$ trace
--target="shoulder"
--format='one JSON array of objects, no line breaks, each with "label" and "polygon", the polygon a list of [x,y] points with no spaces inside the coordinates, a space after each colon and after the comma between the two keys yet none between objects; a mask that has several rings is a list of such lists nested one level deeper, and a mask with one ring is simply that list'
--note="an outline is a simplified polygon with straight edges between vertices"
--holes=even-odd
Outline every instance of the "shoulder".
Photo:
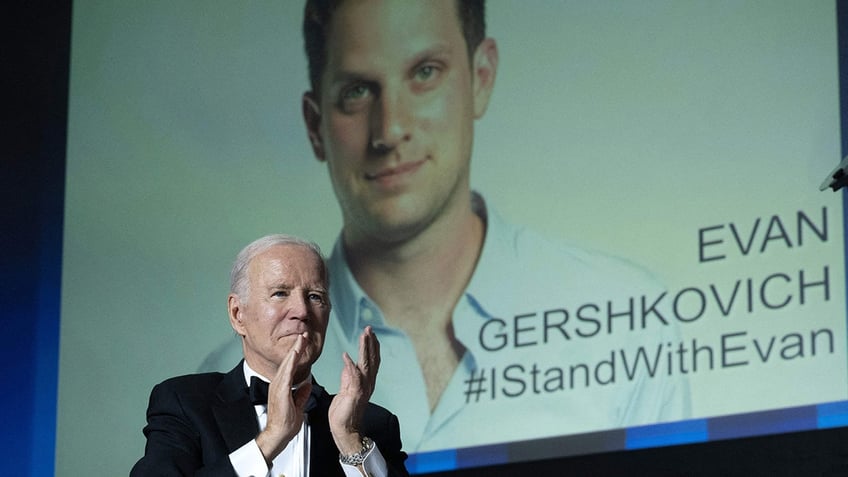
[{"label": "shoulder", "polygon": [[154,386],[150,396],[150,404],[154,407],[176,401],[183,402],[209,402],[218,395],[216,391],[227,375],[219,372],[192,374],[174,377],[165,380]]},{"label": "shoulder", "polygon": [[392,420],[397,418],[392,412],[385,408],[377,404],[371,403],[369,401],[369,404],[366,408],[364,416],[365,420],[372,420],[376,422],[388,422]]},{"label": "shoulder", "polygon": [[222,381],[226,374],[218,372],[210,372],[206,373],[201,373],[178,376],[167,379],[156,385],[154,389],[165,390],[188,392],[201,392],[206,389],[216,386]]},{"label": "shoulder", "polygon": [[655,291],[662,288],[659,278],[643,266],[627,258],[563,240],[555,240],[525,227],[506,222],[494,213],[489,214],[489,224],[483,250],[470,289],[478,289],[491,287],[502,288],[504,283],[513,284],[518,291],[526,287],[539,291],[549,290],[558,295],[567,290],[591,289],[600,290],[628,290],[632,293]]},{"label": "shoulder", "polygon": [[401,454],[402,446],[400,434],[400,424],[397,416],[387,409],[377,404],[369,403],[363,415],[361,423],[361,430],[362,434],[370,437],[376,442],[384,455],[387,459],[392,458],[397,455],[404,455],[401,460],[405,459],[405,454]]},{"label": "shoulder", "polygon": [[199,428],[204,423],[211,421],[215,409],[227,402],[231,402],[247,396],[243,387],[239,387],[231,376],[223,373],[214,372],[179,376],[168,379],[154,386],[150,394],[147,412],[149,418],[153,415],[164,415],[179,416]]}]

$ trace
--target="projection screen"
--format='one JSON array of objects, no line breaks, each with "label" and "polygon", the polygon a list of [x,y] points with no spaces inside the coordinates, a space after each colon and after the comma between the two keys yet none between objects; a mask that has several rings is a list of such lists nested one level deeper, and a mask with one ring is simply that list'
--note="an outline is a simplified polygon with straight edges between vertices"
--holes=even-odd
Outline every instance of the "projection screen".
[{"label": "projection screen", "polygon": [[[601,1],[488,2],[486,33],[498,43],[497,79],[487,112],[475,124],[470,185],[484,198],[490,219],[524,229],[557,253],[577,257],[592,270],[610,266],[608,278],[583,280],[553,260],[529,259],[522,279],[491,280],[492,293],[511,305],[465,330],[478,353],[469,378],[448,385],[443,399],[454,406],[426,416],[404,403],[420,400],[386,354],[375,400],[398,413],[412,473],[846,425],[848,421],[848,379],[842,194],[818,189],[840,158],[837,35],[834,3],[829,1]],[[343,223],[325,164],[314,159],[301,115],[301,95],[308,87],[299,2],[80,2],[74,2],[69,103],[56,475],[104,475],[128,468],[143,454],[145,411],[151,387],[168,377],[199,371],[214,351],[224,358],[240,351],[226,315],[229,267],[240,248],[264,234],[284,232],[315,240],[329,255]],[[336,350],[326,350],[314,375],[330,392],[337,388]],[[636,271],[638,287],[619,290],[620,270]],[[109,396],[91,392],[94,380],[112,385]],[[230,370],[238,361],[219,359],[219,371]]]}]

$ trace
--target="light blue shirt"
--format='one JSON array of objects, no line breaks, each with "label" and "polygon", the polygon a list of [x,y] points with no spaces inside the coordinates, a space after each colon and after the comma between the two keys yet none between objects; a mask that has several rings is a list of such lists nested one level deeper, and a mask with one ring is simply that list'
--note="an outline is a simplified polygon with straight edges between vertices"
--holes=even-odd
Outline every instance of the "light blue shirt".
[{"label": "light blue shirt", "polygon": [[[343,350],[356,359],[359,333],[370,324],[380,340],[382,361],[372,401],[399,415],[404,449],[411,453],[588,432],[683,419],[691,414],[687,379],[679,373],[666,373],[666,362],[674,358],[673,347],[680,339],[674,323],[662,324],[649,305],[663,292],[654,279],[639,268],[620,259],[551,242],[532,232],[509,224],[487,209],[482,197],[474,193],[474,210],[487,223],[484,245],[471,281],[454,309],[452,322],[455,334],[466,350],[436,406],[431,413],[424,378],[411,340],[402,330],[388,325],[380,309],[359,286],[346,263],[341,237],[337,241],[329,261],[332,310],[322,357],[313,367],[313,372],[333,387],[332,376],[340,376]],[[656,366],[653,377],[642,363]],[[642,327],[642,308],[649,308]]]}]

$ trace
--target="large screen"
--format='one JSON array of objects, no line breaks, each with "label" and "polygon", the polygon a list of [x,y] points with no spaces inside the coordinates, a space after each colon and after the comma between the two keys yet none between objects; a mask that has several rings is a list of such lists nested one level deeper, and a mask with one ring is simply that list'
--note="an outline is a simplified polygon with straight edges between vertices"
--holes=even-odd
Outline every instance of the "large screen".
[{"label": "large screen", "polygon": [[[374,322],[383,346],[383,362],[374,400],[399,415],[410,472],[420,473],[527,460],[848,425],[848,377],[843,196],[818,187],[841,158],[836,10],[833,1],[664,1],[519,2],[489,1],[486,32],[498,45],[497,75],[487,110],[474,124],[470,182],[487,227],[483,253],[454,312],[454,331],[465,349],[434,392],[423,353],[410,349],[404,335]],[[205,370],[227,371],[237,365],[241,347],[227,321],[228,272],[238,250],[261,235],[283,232],[315,240],[328,255],[334,252],[344,220],[324,162],[316,160],[303,122],[301,96],[309,87],[301,30],[300,2],[219,2],[75,2],[73,12],[63,256],[56,475],[104,475],[128,468],[143,454],[145,411],[151,387],[168,377]],[[336,390],[343,339],[332,337],[313,372],[329,392]],[[344,335],[343,323],[360,311],[335,304],[331,334]],[[111,393],[92,393],[93,380],[110,383]]]}]

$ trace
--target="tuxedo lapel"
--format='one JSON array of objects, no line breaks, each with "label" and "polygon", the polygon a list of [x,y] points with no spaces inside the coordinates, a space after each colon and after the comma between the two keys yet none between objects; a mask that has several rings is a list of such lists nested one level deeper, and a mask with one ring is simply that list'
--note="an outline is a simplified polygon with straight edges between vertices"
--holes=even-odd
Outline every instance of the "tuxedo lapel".
[{"label": "tuxedo lapel", "polygon": [[[223,377],[215,391],[216,398],[212,408],[216,423],[229,452],[234,451],[256,437],[259,431],[255,409],[249,398],[244,376],[242,362]],[[338,462],[338,452],[329,429],[328,412],[332,397],[313,379],[313,388],[307,411],[307,418],[310,425],[310,475],[327,477],[334,476],[345,476]]]},{"label": "tuxedo lapel", "polygon": [[242,362],[241,362],[223,378],[216,390],[217,401],[212,408],[218,427],[225,442],[229,452],[234,451],[258,435],[259,429],[255,409],[249,398],[245,381]]}]

